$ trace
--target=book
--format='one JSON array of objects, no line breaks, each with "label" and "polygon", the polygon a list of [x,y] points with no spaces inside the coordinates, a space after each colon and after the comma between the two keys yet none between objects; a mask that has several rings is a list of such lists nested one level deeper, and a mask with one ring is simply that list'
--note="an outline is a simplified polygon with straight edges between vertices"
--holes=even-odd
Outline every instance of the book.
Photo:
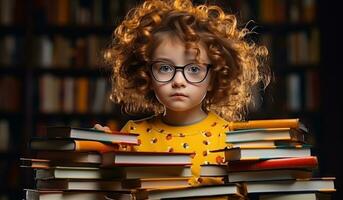
[{"label": "book", "polygon": [[100,191],[114,191],[123,190],[123,184],[129,185],[132,188],[137,188],[141,186],[141,182],[137,179],[125,180],[124,181],[120,179],[114,180],[90,180],[84,179],[86,180],[70,179],[51,179],[45,180],[39,179],[36,183],[36,188],[40,190],[67,190]]},{"label": "book", "polygon": [[211,199],[211,197],[220,197],[224,199],[243,199],[244,195],[242,193],[242,188],[237,184],[223,184],[219,185],[194,186],[183,187],[173,188],[165,188],[153,189],[141,190],[129,192],[111,192],[106,195],[106,199],[110,200],[127,199],[131,200],[152,199]]},{"label": "book", "polygon": [[200,177],[226,177],[228,173],[227,169],[227,165],[209,164],[203,164],[205,165],[201,165],[200,172]]},{"label": "book", "polygon": [[300,129],[288,128],[259,128],[257,129],[246,129],[231,131],[227,131],[226,134],[226,142],[229,143],[249,142],[254,141],[266,141],[284,140],[295,141],[304,143],[308,143],[308,138],[307,140],[308,135],[303,131],[298,130]]},{"label": "book", "polygon": [[331,200],[331,193],[317,192],[312,192],[310,193],[301,193],[289,194],[285,193],[277,194],[263,194],[259,195],[259,200]]},{"label": "book", "polygon": [[100,153],[111,151],[115,151],[119,149],[119,145],[114,143],[107,143],[96,141],[79,140],[75,139],[58,139],[36,138],[32,138],[29,143],[30,147],[31,148],[29,149],[43,151],[41,150],[50,151],[48,150],[70,151],[87,152],[96,151]]},{"label": "book", "polygon": [[308,129],[302,124],[298,118],[291,118],[287,119],[273,119],[253,120],[233,122],[229,125],[229,130],[247,129],[266,128],[298,128],[307,132],[308,132]]},{"label": "book", "polygon": [[183,188],[161,189],[156,189],[148,190],[148,199],[171,199],[178,198],[182,199],[185,198],[189,198],[208,197],[208,198],[216,196],[220,196],[224,195],[236,197],[243,197],[242,192],[240,186],[239,186],[235,184],[222,184],[220,185],[215,185],[199,186],[187,187]]},{"label": "book", "polygon": [[189,186],[189,180],[190,178],[179,177],[176,177],[172,178],[148,178],[130,179],[122,180],[122,184],[123,188],[131,189],[138,188],[142,189],[161,188],[172,188],[185,187]]},{"label": "book", "polygon": [[139,190],[137,190],[119,191],[107,193],[105,197],[106,200],[144,200],[148,199],[148,193],[147,191],[143,189],[144,190],[137,189]]},{"label": "book", "polygon": [[[108,178],[136,179],[143,178],[173,178],[177,177],[184,178],[188,178],[192,176],[190,165],[184,166],[173,165],[169,166],[168,165],[156,166],[132,166],[105,168],[89,167],[63,166],[59,166],[39,165],[31,168],[36,168],[36,179],[66,178],[83,179],[89,179],[93,178],[98,179],[102,178],[104,176],[109,176]],[[38,160],[38,164],[40,163]]]},{"label": "book", "polygon": [[307,179],[312,177],[312,171],[301,169],[272,169],[274,170],[270,170],[248,171],[244,171],[228,172],[228,178],[229,182],[236,182],[255,181],[263,181],[278,180],[282,180],[303,179]]},{"label": "book", "polygon": [[266,147],[275,148],[278,146],[296,146],[304,144],[303,142],[294,141],[286,140],[261,140],[259,141],[255,141],[241,142],[231,143],[227,143],[228,145],[229,146],[233,148],[238,147]]},{"label": "book", "polygon": [[20,167],[28,168],[41,169],[49,169],[47,168],[51,167],[50,160],[38,159],[24,158],[20,158]]},{"label": "book", "polygon": [[118,151],[116,152],[109,152],[102,154],[102,167],[118,166],[125,165],[181,165],[191,165],[191,153],[177,152],[132,152]]},{"label": "book", "polygon": [[264,147],[260,148],[256,147],[231,148],[227,148],[216,150],[210,151],[213,152],[223,152],[224,154],[225,161],[246,160],[259,160],[277,158],[299,157],[311,156],[311,151],[310,146],[304,145],[300,146],[290,147],[283,147],[285,146],[272,148]]},{"label": "book", "polygon": [[81,162],[71,162],[60,160],[50,160],[31,158],[20,158],[20,167],[24,168],[41,169],[49,169],[55,167],[61,166],[66,167],[99,167],[99,163]]},{"label": "book", "polygon": [[191,167],[189,166],[167,165],[157,166],[153,165],[155,166],[133,166],[117,167],[118,171],[120,170],[123,178],[129,179],[150,178],[163,178],[184,177],[190,177],[192,176]]},{"label": "book", "polygon": [[47,127],[47,137],[50,138],[68,138],[77,139],[90,140],[107,142],[128,144],[137,145],[138,143],[138,134],[130,133],[125,133],[118,131],[107,132],[90,128],[85,128],[65,127],[61,126],[61,127],[56,126],[54,127]]},{"label": "book", "polygon": [[229,182],[233,182],[256,181],[279,180],[293,179],[308,178],[312,178],[312,171],[304,169],[271,169],[267,170],[249,171],[241,171],[229,172],[227,166],[223,165],[201,165],[200,176],[203,177],[227,177]]},{"label": "book", "polygon": [[101,164],[101,156],[102,155],[97,152],[83,152],[73,151],[66,153],[62,151],[39,151],[35,154],[37,159],[49,160],[52,162],[57,164],[60,163],[66,164],[67,163],[79,163],[99,165]]},{"label": "book", "polygon": [[29,189],[25,189],[25,199],[28,200],[69,200],[90,199],[105,199],[106,192],[92,191],[68,191],[48,190],[41,190]]},{"label": "book", "polygon": [[335,178],[331,177],[325,177],[321,178],[302,179],[292,180],[269,181],[260,182],[262,181],[256,182],[245,182],[244,184],[248,193],[258,193],[279,192],[277,193],[284,192],[318,192],[316,191],[323,192],[333,192],[335,191],[334,182]]},{"label": "book", "polygon": [[46,169],[35,169],[35,179],[45,179],[43,180],[52,179],[108,179],[121,178],[122,176],[119,168],[118,170],[112,169],[104,169],[93,167],[72,167],[56,166]]},{"label": "book", "polygon": [[293,157],[289,158],[271,159],[266,160],[250,161],[234,161],[229,163],[227,167],[227,170],[231,172],[238,171],[253,171],[257,170],[278,169],[291,169],[298,168],[309,169],[313,169],[318,167],[318,161],[316,156],[309,156],[305,157]]}]

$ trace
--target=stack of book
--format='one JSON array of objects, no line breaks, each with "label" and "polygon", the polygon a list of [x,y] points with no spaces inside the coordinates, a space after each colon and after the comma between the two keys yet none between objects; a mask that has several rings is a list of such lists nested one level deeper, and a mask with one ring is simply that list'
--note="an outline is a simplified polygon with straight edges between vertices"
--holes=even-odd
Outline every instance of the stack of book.
[{"label": "stack of book", "polygon": [[225,177],[227,183],[239,183],[243,185],[247,196],[263,200],[296,199],[313,199],[313,200],[330,198],[331,195],[335,190],[333,177],[313,177],[313,171],[318,168],[318,164],[317,157],[311,155],[311,144],[312,138],[308,130],[299,121],[299,119],[276,119],[272,120],[256,120],[244,122],[233,123],[230,131],[225,132],[227,135],[226,140],[228,148],[216,150],[212,152],[223,152],[227,165],[203,165],[201,169],[201,176],[207,177],[220,176]]},{"label": "stack of book", "polygon": [[115,132],[108,133],[92,129],[64,127],[48,127],[46,137],[32,138],[29,145],[31,150],[35,151],[35,158],[21,158],[21,166],[34,169],[35,175],[34,175],[36,186],[26,190],[25,200],[32,200],[55,199],[61,200],[86,199],[94,200],[101,199],[152,199],[171,198],[204,197],[224,195],[241,197],[241,189],[238,184],[229,184],[214,186],[191,187],[188,180],[192,177],[191,166],[191,157],[192,153],[178,152],[136,152],[131,150],[131,145],[139,145],[138,134]]}]

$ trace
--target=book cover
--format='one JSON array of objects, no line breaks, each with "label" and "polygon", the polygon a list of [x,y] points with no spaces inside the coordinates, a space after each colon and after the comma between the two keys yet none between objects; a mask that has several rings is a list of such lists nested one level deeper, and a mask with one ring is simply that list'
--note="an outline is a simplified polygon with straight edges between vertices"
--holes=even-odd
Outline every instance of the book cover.
[{"label": "book cover", "polygon": [[247,129],[260,128],[304,128],[302,124],[300,122],[298,118],[291,118],[289,119],[272,119],[256,120],[252,120],[236,122],[231,122],[233,123],[229,124],[229,130]]},{"label": "book cover", "polygon": [[233,161],[229,163],[227,167],[228,171],[232,172],[237,171],[253,171],[258,170],[275,169],[298,168],[313,169],[317,167],[318,165],[318,161],[316,156],[309,156],[305,157],[298,157],[288,158],[272,159],[256,161]]},{"label": "book cover", "polygon": [[128,144],[137,145],[138,143],[138,134],[130,133],[126,133],[118,131],[114,131],[108,132],[103,131],[90,128],[78,128],[74,127],[54,126],[50,126],[52,127],[47,127],[47,137],[50,138],[70,138],[77,139],[90,140],[107,142],[116,143]]},{"label": "book cover", "polygon": [[87,152],[97,152],[102,153],[110,151],[115,151],[119,149],[119,145],[115,143],[107,143],[96,141],[81,140],[73,139],[58,139],[36,138],[32,138],[29,143],[30,149],[34,150],[53,151],[66,151]]},{"label": "book cover", "polygon": [[245,147],[227,148],[216,150],[210,151],[213,152],[223,152],[224,154],[225,161],[246,160],[259,160],[277,158],[301,157],[307,156],[311,156],[311,150],[310,145],[300,145],[298,146],[288,146],[266,147]]}]

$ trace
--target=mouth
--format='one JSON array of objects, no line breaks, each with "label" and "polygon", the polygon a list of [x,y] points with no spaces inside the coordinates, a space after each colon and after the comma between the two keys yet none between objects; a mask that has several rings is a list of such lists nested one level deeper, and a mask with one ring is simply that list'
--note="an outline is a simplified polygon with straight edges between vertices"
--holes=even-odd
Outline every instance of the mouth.
[{"label": "mouth", "polygon": [[169,96],[173,97],[188,97],[188,96],[182,93],[175,93]]}]

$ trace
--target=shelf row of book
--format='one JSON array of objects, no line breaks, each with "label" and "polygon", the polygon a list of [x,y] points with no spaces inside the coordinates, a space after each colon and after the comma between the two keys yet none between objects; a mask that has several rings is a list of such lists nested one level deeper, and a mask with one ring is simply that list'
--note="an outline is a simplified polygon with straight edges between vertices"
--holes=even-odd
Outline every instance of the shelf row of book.
[{"label": "shelf row of book", "polygon": [[110,89],[109,88],[110,85],[106,79],[102,78],[90,79],[86,77],[81,77],[77,78],[69,77],[62,78],[58,77],[48,74],[42,76],[39,80],[39,110],[43,113],[108,113],[112,112],[114,108],[114,104],[110,101],[109,94]]},{"label": "shelf row of book", "polygon": [[283,23],[312,23],[316,20],[317,8],[317,4],[316,0],[303,0],[299,1],[295,0],[290,1],[282,0],[256,0],[252,1],[244,0],[238,0],[230,2],[229,6],[234,8],[235,10],[239,12],[243,20],[247,21],[255,18],[259,21],[266,23],[272,24]]},{"label": "shelf row of book", "polygon": [[[35,38],[32,43],[35,49],[32,59],[33,65],[45,68],[50,68],[54,67],[61,68],[83,68],[89,66],[98,66],[101,64],[102,52],[110,38],[108,38],[91,34],[83,37],[72,38],[60,35],[51,35],[53,36],[43,35]],[[291,32],[281,36],[273,36],[266,33],[261,38],[261,42],[266,45],[271,54],[271,58],[270,62],[278,69],[281,62],[281,66],[290,65],[317,65],[320,61],[320,46],[319,31],[315,28],[313,28],[309,31],[303,31]],[[6,35],[0,39],[1,55],[0,60],[0,64],[4,65],[19,64],[23,59],[23,45],[22,38],[19,36]]]},{"label": "shelf row of book", "polygon": [[[320,97],[321,93],[319,71],[313,70],[308,71],[304,71],[301,73],[295,73],[293,72],[287,73],[281,78],[277,73],[275,77],[275,82],[272,82],[268,89],[267,87],[265,98],[264,96],[263,100],[258,94],[253,97],[255,103],[251,106],[251,110],[259,112],[263,110],[266,111],[285,113],[311,112],[314,113],[320,111],[321,102],[320,101]],[[272,96],[267,95],[272,93]]]},{"label": "shelf row of book", "polygon": [[[126,1],[108,0],[86,0],[88,1],[80,0],[71,1],[65,0],[57,0],[46,2],[47,1],[32,0],[31,3],[34,22],[38,25],[52,24],[59,25],[73,24],[80,25],[96,25],[113,24],[119,16],[125,13],[134,5],[135,1],[131,0]],[[25,9],[25,2],[5,0],[2,0],[0,6],[1,13],[0,18],[0,24],[21,24],[25,22],[25,12],[22,12],[22,9]]]},{"label": "shelf row of book", "polygon": [[[94,80],[89,80],[86,78],[63,78],[47,74],[41,77],[39,82],[40,94],[40,111],[44,113],[52,113],[56,112],[71,113],[75,112],[78,113],[90,112],[88,113],[107,113],[111,111],[111,107],[107,88],[109,84],[104,78],[98,78]],[[289,73],[283,78],[276,76],[278,82],[276,86],[272,86],[270,90],[279,90],[277,91],[273,91],[273,94],[281,94],[278,96],[274,96],[271,103],[268,97],[262,102],[260,97],[256,97],[253,110],[258,111],[264,109],[269,109],[264,107],[263,103],[270,103],[269,105],[273,105],[278,104],[280,109],[292,112],[309,111],[318,111],[320,108],[320,84],[319,71],[312,70],[301,73]],[[80,102],[76,103],[79,98]],[[50,88],[56,88],[53,90]]]},{"label": "shelf row of book", "polygon": [[317,8],[317,4],[316,0],[300,0],[302,1],[293,0],[289,1],[285,0],[259,0],[258,11],[259,20],[270,23],[290,22],[293,23],[311,23],[316,20]]},{"label": "shelf row of book", "polygon": [[[127,1],[105,0],[92,0],[84,1],[78,0],[72,1],[64,0],[52,1],[48,3],[43,1],[33,0],[33,13],[35,18],[35,22],[39,24],[49,24],[64,25],[68,24],[89,25],[95,25],[112,24],[117,21],[118,16],[122,16],[136,4],[134,0]],[[316,0],[307,0],[297,1],[295,0],[290,2],[283,0],[258,0],[253,3],[242,0],[240,1],[235,1],[231,4],[238,10],[240,10],[244,19],[251,19],[251,16],[256,15],[258,16],[258,20],[268,23],[288,22],[297,23],[310,23],[315,20],[317,5]],[[3,0],[0,5],[0,9],[2,14],[0,17],[0,24],[4,24],[21,23],[25,20],[24,17],[19,15],[23,9],[24,6],[15,1]],[[199,3],[204,3],[200,1]]]},{"label": "shelf row of book", "polygon": [[281,35],[273,35],[266,33],[261,36],[261,43],[267,46],[271,58],[270,62],[276,65],[275,68],[279,68],[278,64],[282,66],[293,65],[318,65],[320,61],[320,37],[319,33],[318,28],[314,27],[309,30],[297,31],[292,32]]},{"label": "shelf row of book", "polygon": [[[110,102],[108,88],[110,84],[106,79],[101,77],[97,78],[79,77],[59,77],[48,73],[40,76],[38,83],[38,110],[43,113],[108,113],[113,111],[113,104]],[[272,99],[267,96],[263,103],[260,99],[260,97],[256,97],[255,105],[252,109],[256,111],[260,109],[268,109],[262,104],[278,105],[280,110],[284,110],[293,112],[308,111],[318,111],[320,108],[320,84],[319,71],[314,70],[302,73],[288,73],[283,79],[276,77],[278,82],[276,83],[277,87],[273,85],[270,89],[274,95]],[[15,112],[20,111],[21,105],[21,97],[22,85],[17,77],[7,76],[1,79],[1,91],[5,91],[0,94],[0,111]]]},{"label": "shelf row of book", "polygon": [[[105,48],[105,44],[108,40],[103,36],[91,35],[74,38],[69,38],[59,35],[47,36],[49,35],[43,35],[41,36],[37,36],[32,40],[32,45],[35,50],[31,55],[32,63],[35,67],[38,66],[44,68],[50,68],[54,67],[63,68],[84,68],[88,66],[99,66],[101,62],[100,59],[104,56],[101,56],[102,49]],[[0,38],[0,65],[7,66],[12,66],[22,64],[24,60],[24,45],[22,36],[6,35]]]},{"label": "shelf row of book", "polygon": [[201,164],[200,179],[212,180],[212,184],[188,185],[192,177],[191,167],[192,163],[191,152],[151,152],[131,151],[134,146],[140,144],[138,137],[139,133],[125,133],[117,131],[111,131],[107,132],[91,129],[68,127],[48,127],[45,137],[31,138],[29,146],[36,153],[34,158],[21,158],[22,167],[34,169],[35,174],[36,188],[26,189],[26,200],[55,198],[56,199],[76,199],[80,198],[95,199],[101,199],[105,197],[109,199],[160,199],[167,198],[180,199],[189,197],[196,198],[209,198],[217,196],[245,199],[255,196],[259,199],[298,199],[306,196],[314,200],[321,196],[329,198],[335,190],[333,177],[313,177],[312,172],[319,166],[316,156],[311,155],[311,134],[306,127],[301,124],[298,119],[278,119],[276,120],[257,120],[246,122],[238,122],[230,125],[230,130],[226,131],[226,142],[228,147],[224,149],[213,150],[212,153],[222,152],[224,156],[224,162],[220,164]]}]

